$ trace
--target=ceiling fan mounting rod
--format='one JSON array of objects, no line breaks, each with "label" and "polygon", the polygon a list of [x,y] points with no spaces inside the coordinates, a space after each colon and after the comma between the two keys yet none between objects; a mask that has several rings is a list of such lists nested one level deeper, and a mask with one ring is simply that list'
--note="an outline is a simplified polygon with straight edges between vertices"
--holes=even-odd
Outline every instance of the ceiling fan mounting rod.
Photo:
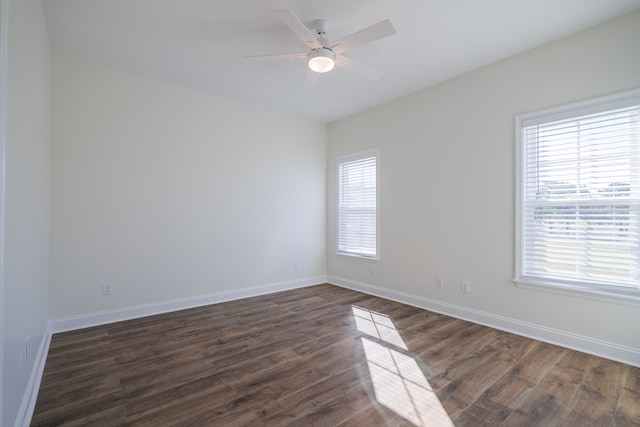
[{"label": "ceiling fan mounting rod", "polygon": [[328,30],[329,26],[329,22],[323,19],[318,19],[313,22],[313,27],[318,35],[323,38]]}]

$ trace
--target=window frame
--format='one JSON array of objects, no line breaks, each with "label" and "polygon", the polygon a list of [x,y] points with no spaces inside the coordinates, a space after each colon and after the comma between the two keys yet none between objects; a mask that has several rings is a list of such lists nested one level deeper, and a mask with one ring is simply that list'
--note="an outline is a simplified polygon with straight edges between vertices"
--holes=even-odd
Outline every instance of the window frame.
[{"label": "window frame", "polygon": [[[378,262],[380,258],[380,188],[379,184],[380,158],[378,147],[358,152],[344,155],[336,158],[335,168],[336,184],[336,228],[335,235],[336,239],[335,246],[335,254],[339,256],[367,261]],[[340,251],[340,188],[341,184],[340,171],[340,165],[344,163],[370,158],[375,157],[376,196],[375,211],[376,220],[375,256],[369,256],[353,252]]]},{"label": "window frame", "polygon": [[517,115],[515,119],[515,248],[515,275],[513,281],[518,288],[541,290],[559,294],[577,296],[603,301],[619,303],[640,307],[640,288],[637,294],[630,294],[620,293],[600,287],[595,288],[587,284],[571,284],[551,279],[534,279],[524,276],[524,263],[523,259],[525,255],[524,240],[525,229],[524,222],[526,221],[524,209],[526,201],[525,177],[527,160],[526,156],[524,131],[527,123],[533,121],[538,121],[542,123],[582,116],[597,111],[606,111],[605,107],[611,105],[613,110],[615,105],[634,100],[640,103],[640,88],[628,91],[528,113]]}]

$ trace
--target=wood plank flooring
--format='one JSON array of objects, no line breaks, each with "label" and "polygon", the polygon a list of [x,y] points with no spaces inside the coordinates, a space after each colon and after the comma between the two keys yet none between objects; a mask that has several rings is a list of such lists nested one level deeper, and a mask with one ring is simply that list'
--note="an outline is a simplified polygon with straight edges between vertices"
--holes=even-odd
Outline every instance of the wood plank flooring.
[{"label": "wood plank flooring", "polygon": [[640,369],[375,297],[329,285],[322,285],[53,335],[31,426],[259,426],[636,426],[640,426]]}]

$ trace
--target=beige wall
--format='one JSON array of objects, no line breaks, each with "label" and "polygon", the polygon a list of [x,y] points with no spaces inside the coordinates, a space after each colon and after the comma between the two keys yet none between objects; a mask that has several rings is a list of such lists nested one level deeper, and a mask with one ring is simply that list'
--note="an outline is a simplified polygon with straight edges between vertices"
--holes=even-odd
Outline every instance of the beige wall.
[{"label": "beige wall", "polygon": [[[10,4],[6,154],[5,186],[6,193],[4,265],[3,277],[4,281],[3,392],[3,425],[13,425],[35,361],[35,357],[44,335],[49,314],[48,306],[49,290],[48,250],[49,246],[49,177],[50,101],[50,53],[41,0],[12,0]],[[30,337],[31,355],[26,357],[26,339]]]},{"label": "beige wall", "polygon": [[[51,317],[57,318],[304,279],[326,275],[326,219],[325,215],[326,155],[326,124],[245,105],[110,70],[55,58],[53,68],[52,141],[51,280]],[[113,282],[113,296],[102,297],[102,283]]]},{"label": "beige wall", "polygon": [[[514,272],[514,116],[526,112],[640,87],[640,13],[635,13],[485,67],[379,107],[331,124],[329,130],[328,173],[328,272],[330,276],[385,288],[603,341],[640,349],[640,335],[634,325],[640,324],[640,308],[632,306],[518,288],[512,283]],[[335,255],[336,226],[335,157],[379,146],[380,182],[380,258],[375,274],[371,276],[368,263]],[[471,294],[460,293],[460,280],[470,280]],[[437,275],[444,277],[444,289],[435,288],[434,282]]]}]

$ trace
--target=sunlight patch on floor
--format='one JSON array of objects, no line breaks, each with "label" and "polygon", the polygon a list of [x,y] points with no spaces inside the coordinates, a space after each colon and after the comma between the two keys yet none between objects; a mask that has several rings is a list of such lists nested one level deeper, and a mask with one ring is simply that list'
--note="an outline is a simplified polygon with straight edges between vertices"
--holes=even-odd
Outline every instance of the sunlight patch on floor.
[{"label": "sunlight patch on floor", "polygon": [[389,316],[354,306],[352,309],[356,326],[360,332],[369,336],[360,338],[366,359],[370,377],[374,388],[375,397],[378,402],[417,426],[454,427],[452,422],[415,359],[409,355],[405,353],[408,349]]},{"label": "sunlight patch on floor", "polygon": [[352,310],[357,329],[361,332],[391,344],[404,350],[408,350],[403,340],[399,334],[392,321],[388,316],[355,306],[352,306]]}]

